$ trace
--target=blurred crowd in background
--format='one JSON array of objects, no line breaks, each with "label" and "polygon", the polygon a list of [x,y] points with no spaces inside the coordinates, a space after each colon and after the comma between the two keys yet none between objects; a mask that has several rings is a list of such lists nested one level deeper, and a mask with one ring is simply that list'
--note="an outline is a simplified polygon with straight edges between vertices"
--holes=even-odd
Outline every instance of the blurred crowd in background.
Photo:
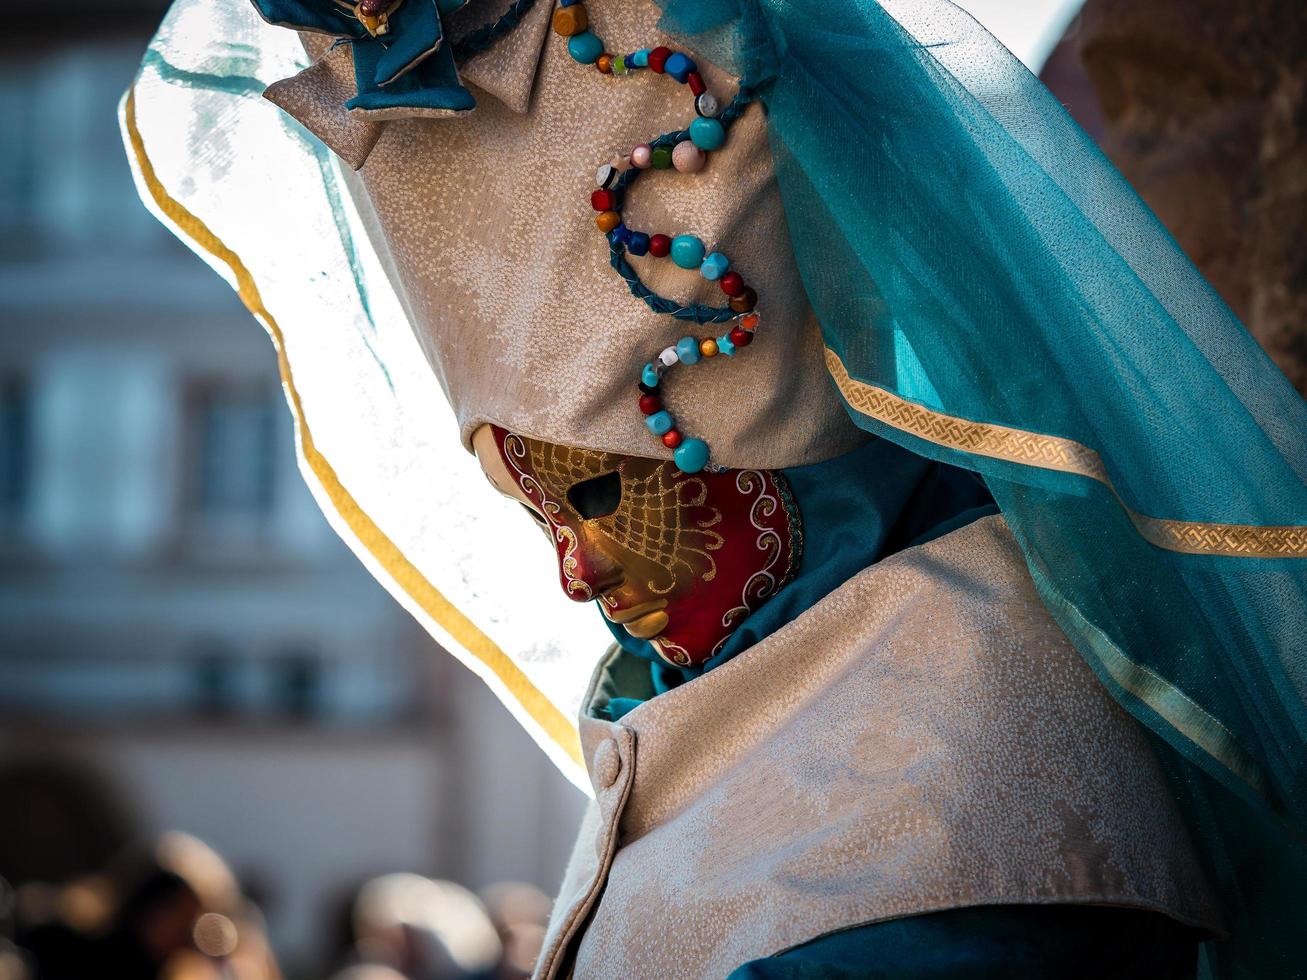
[{"label": "blurred crowd in background", "polygon": [[[220,855],[196,837],[177,831],[139,838],[92,771],[51,760],[0,768],[0,800],[24,799],[22,810],[7,807],[0,826],[0,934],[0,980],[87,980],[91,978],[164,978],[168,980],[274,980],[284,976],[268,938],[259,896],[241,883]],[[324,900],[326,955],[321,958],[319,975],[341,980],[511,980],[528,976],[540,948],[550,901],[538,887],[519,882],[497,883],[476,894],[455,883],[401,871],[371,878]]]},{"label": "blurred crowd in background", "polygon": [[[427,638],[335,537],[300,480],[270,344],[225,284],[178,244],[138,203],[121,147],[114,111],[167,0],[61,0],[57,10],[6,25],[0,65],[0,501],[0,980],[325,977],[378,980],[527,976],[584,802],[482,685]],[[1307,390],[1307,181],[1307,74],[1300,0],[1089,0],[1075,22],[1081,0],[963,0],[1041,76],[1141,191],[1198,265],[1301,389]]]}]

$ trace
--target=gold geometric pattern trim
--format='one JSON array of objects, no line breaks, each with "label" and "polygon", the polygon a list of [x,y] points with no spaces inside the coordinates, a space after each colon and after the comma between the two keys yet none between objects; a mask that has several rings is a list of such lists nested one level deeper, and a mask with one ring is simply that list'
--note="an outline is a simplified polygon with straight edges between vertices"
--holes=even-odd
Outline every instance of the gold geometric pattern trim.
[{"label": "gold geometric pattern trim", "polygon": [[230,268],[243,304],[265,326],[273,342],[282,383],[296,423],[295,429],[303,457],[333,506],[360,543],[386,571],[393,581],[433,620],[495,676],[528,715],[579,769],[584,766],[576,724],[548,699],[498,645],[422,574],[347,491],[329,460],[318,449],[305,416],[280,327],[264,303],[254,279],[242,260],[197,216],[169,194],[153,168],[136,121],[134,87],[123,100],[121,116],[135,170],[161,212],[190,243]]},{"label": "gold geometric pattern trim", "polygon": [[1034,433],[996,424],[973,421],[937,412],[870,384],[852,379],[839,356],[827,347],[825,354],[828,370],[849,406],[859,413],[934,444],[976,455],[1083,476],[1101,483],[1113,493],[1143,538],[1157,547],[1182,553],[1240,557],[1277,558],[1307,558],[1307,526],[1263,526],[1184,521],[1154,518],[1136,512],[1123,501],[1113,485],[1099,453],[1071,439]]}]

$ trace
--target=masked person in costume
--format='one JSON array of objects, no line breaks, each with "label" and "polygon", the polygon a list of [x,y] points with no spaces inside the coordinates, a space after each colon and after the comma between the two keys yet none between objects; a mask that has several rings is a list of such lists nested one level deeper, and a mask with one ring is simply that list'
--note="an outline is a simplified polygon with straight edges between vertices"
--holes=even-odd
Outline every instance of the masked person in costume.
[{"label": "masked person in costume", "polygon": [[[1292,976],[1304,959],[1291,926],[1302,905],[1307,596],[1307,408],[1129,189],[1036,80],[970,18],[945,0],[482,2],[255,2],[179,0],[155,40],[122,117],[145,200],[231,279],[277,342],[306,475],[344,537],[436,636],[482,674],[564,765],[583,763],[593,799],[554,912],[537,976],[689,977]],[[602,657],[561,607],[522,632],[511,560],[459,535],[485,497],[430,440],[442,410],[428,389],[434,375],[483,474],[548,534],[563,596],[596,605],[615,642]]]}]

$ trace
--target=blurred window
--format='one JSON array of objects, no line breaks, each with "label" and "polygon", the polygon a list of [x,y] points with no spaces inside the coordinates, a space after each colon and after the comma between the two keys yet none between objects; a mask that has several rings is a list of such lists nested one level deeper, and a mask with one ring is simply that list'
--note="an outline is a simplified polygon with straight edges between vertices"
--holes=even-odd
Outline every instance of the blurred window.
[{"label": "blurred window", "polygon": [[276,390],[265,385],[234,382],[207,382],[194,385],[189,398],[191,434],[190,511],[199,531],[259,536],[267,532],[275,504],[277,413]]},{"label": "blurred window", "polygon": [[30,419],[28,386],[23,379],[12,375],[6,376],[0,375],[0,528],[9,529],[21,519],[27,500],[30,475]]}]

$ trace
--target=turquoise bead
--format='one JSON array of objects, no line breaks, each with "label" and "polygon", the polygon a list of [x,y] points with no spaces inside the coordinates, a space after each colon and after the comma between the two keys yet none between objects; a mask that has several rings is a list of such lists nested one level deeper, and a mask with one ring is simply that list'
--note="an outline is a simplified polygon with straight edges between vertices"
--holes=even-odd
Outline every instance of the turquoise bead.
[{"label": "turquoise bead", "polygon": [[568,52],[580,64],[594,64],[603,52],[603,41],[592,32],[586,31],[572,36],[568,41]]},{"label": "turquoise bead", "polygon": [[717,281],[729,268],[729,260],[723,253],[713,252],[706,257],[700,267],[700,271],[704,278],[710,281]]},{"label": "turquoise bead", "polygon": [[674,453],[674,462],[678,469],[687,474],[699,472],[707,464],[709,456],[709,449],[706,443],[699,439],[690,438],[683,441]]},{"label": "turquoise bead", "polygon": [[730,340],[729,333],[716,339],[719,353],[726,356],[732,356],[736,351],[736,345]]},{"label": "turquoise bead", "polygon": [[660,436],[671,430],[674,426],[674,421],[670,413],[664,410],[654,413],[646,418],[646,423],[651,432],[656,436]]},{"label": "turquoise bead", "polygon": [[650,387],[655,387],[659,384],[660,380],[657,370],[652,363],[647,363],[644,367],[642,371],[641,379],[644,384]]},{"label": "turquoise bead", "polygon": [[687,336],[677,342],[676,349],[680,362],[689,365],[693,365],[701,359],[701,354],[699,343],[696,338]]},{"label": "turquoise bead", "polygon": [[650,49],[640,49],[632,54],[629,59],[630,64],[638,68],[647,68]]},{"label": "turquoise bead", "polygon": [[705,247],[702,241],[693,235],[678,235],[672,241],[670,253],[674,263],[685,269],[694,269],[699,267],[704,260]]},{"label": "turquoise bead", "polygon": [[726,133],[721,122],[714,118],[698,117],[690,124],[689,131],[690,137],[696,146],[705,151],[711,151],[719,148],[725,143]]}]

